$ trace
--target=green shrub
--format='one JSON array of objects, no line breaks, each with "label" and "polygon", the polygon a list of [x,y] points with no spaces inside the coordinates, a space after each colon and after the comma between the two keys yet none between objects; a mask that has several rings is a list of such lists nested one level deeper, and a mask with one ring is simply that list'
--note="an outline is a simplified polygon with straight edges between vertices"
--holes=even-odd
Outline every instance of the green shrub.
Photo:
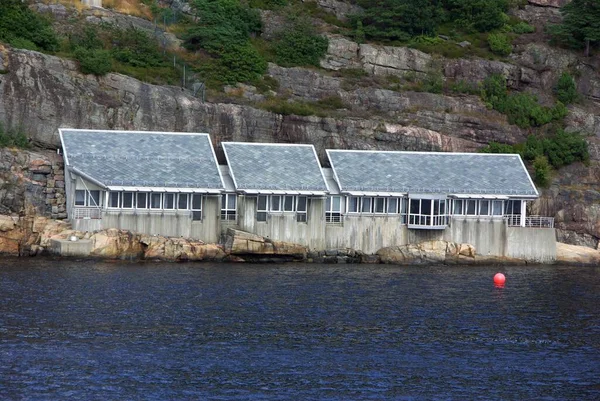
[{"label": "green shrub", "polygon": [[50,21],[38,14],[30,10],[25,3],[18,0],[0,0],[0,41],[7,42],[16,47],[21,47],[35,50],[39,49],[53,52],[59,49],[59,42],[52,28]]},{"label": "green shrub", "polygon": [[506,35],[501,33],[493,33],[488,36],[488,44],[491,51],[495,54],[502,56],[508,56],[512,51],[512,46],[510,38]]},{"label": "green shrub", "polygon": [[467,82],[463,80],[460,80],[451,84],[451,91],[456,93],[469,94],[478,94],[482,91],[479,85]]},{"label": "green shrub", "polygon": [[15,129],[5,128],[3,123],[0,121],[0,147],[8,147],[29,148],[30,146],[29,140],[21,129]]},{"label": "green shrub", "polygon": [[321,107],[328,109],[342,109],[347,107],[339,95],[334,95],[332,96],[328,96],[317,101],[316,104]]},{"label": "green shrub", "polygon": [[96,49],[88,49],[81,47],[75,49],[73,54],[80,64],[80,71],[85,74],[104,75],[112,70],[112,61],[110,52],[108,50]]},{"label": "green shrub", "polygon": [[220,69],[221,77],[221,81],[225,83],[232,84],[238,82],[245,82],[254,80],[258,77],[262,76],[267,70],[267,63],[253,46],[248,42],[241,44],[233,44],[226,46],[221,50],[218,62]]},{"label": "green shrub", "polygon": [[328,46],[328,40],[324,37],[317,34],[313,26],[308,21],[293,21],[289,27],[281,32],[279,36],[275,39],[273,46],[276,63],[284,67],[299,66],[318,66],[321,58],[325,56]]},{"label": "green shrub", "polygon": [[539,185],[543,187],[547,187],[549,183],[550,179],[551,171],[551,167],[546,156],[537,156],[533,162],[534,174],[534,181]]},{"label": "green shrub", "polygon": [[134,28],[129,28],[124,30],[118,29],[111,29],[110,35],[111,35],[112,54],[114,58],[120,62],[136,67],[155,67],[164,65],[166,61],[164,56],[158,47],[154,39],[149,37],[145,32]]},{"label": "green shrub", "polygon": [[490,142],[489,145],[485,147],[480,150],[481,153],[492,153],[509,154],[516,153],[515,148],[511,145],[495,142]]},{"label": "green shrub", "polygon": [[576,133],[567,133],[559,129],[556,133],[550,136],[541,138],[531,135],[527,139],[524,149],[523,155],[526,160],[534,160],[539,156],[545,156],[553,167],[557,169],[578,161],[586,163],[589,161],[589,155],[588,144],[582,136]]},{"label": "green shrub", "polygon": [[444,0],[445,7],[448,11],[448,19],[454,22],[459,26],[468,31],[487,32],[501,27],[508,22],[508,18],[505,13],[508,9],[508,3],[503,0]]},{"label": "green shrub", "polygon": [[527,23],[523,21],[522,21],[511,27],[512,31],[517,34],[520,34],[531,33],[535,32],[535,27],[530,25]]},{"label": "green shrub", "polygon": [[572,103],[576,100],[578,96],[576,84],[574,79],[569,73],[565,72],[560,76],[555,89],[555,93],[558,100],[564,104],[568,104]]},{"label": "green shrub", "polygon": [[249,0],[248,4],[251,8],[255,8],[267,10],[274,10],[285,6],[289,3],[288,2],[287,0]]}]

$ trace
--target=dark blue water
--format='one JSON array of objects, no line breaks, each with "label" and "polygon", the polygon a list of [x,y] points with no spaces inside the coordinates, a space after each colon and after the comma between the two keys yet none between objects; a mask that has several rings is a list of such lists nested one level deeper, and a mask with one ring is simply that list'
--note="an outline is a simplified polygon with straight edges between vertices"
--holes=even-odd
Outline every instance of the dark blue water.
[{"label": "dark blue water", "polygon": [[0,261],[0,399],[5,400],[349,400],[529,400],[600,400],[600,268],[554,267],[504,267],[508,284],[502,289],[493,287],[494,267],[462,267],[416,268],[357,265],[305,265],[147,264],[31,259],[5,259]]}]

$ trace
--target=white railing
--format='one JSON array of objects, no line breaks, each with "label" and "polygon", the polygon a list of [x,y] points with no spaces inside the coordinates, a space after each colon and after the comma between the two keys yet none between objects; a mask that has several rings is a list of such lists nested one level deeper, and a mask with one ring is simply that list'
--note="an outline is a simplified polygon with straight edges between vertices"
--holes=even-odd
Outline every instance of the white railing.
[{"label": "white railing", "polygon": [[326,212],[326,223],[329,224],[342,224],[343,222],[343,216],[341,213],[337,212]]},{"label": "white railing", "polygon": [[[524,227],[539,228],[554,228],[554,217],[534,216],[526,216]],[[517,227],[521,226],[521,215],[505,215],[504,219],[507,223],[507,225],[513,227]]]},{"label": "white railing", "polygon": [[73,214],[75,219],[102,219],[102,211],[100,208],[92,207],[75,207],[73,210]]}]

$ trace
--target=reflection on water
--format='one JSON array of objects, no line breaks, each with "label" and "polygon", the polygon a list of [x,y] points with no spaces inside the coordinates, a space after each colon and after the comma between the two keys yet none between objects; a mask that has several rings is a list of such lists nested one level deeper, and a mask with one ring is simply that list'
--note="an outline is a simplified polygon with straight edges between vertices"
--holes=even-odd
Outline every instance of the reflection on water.
[{"label": "reflection on water", "polygon": [[0,262],[0,399],[171,400],[175,399],[262,400],[365,400],[496,399],[599,400],[600,392],[600,268],[550,267],[513,267],[502,269],[508,278],[504,288],[495,288],[492,279],[497,267],[442,267],[422,268],[355,265],[285,265],[171,264],[5,259]]}]

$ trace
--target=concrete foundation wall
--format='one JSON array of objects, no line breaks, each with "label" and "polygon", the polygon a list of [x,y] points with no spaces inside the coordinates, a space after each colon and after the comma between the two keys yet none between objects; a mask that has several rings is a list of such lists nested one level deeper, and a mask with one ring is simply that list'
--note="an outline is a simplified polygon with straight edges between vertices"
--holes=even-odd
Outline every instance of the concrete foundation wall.
[{"label": "concrete foundation wall", "polygon": [[480,219],[472,218],[456,217],[451,220],[450,227],[444,230],[443,240],[461,243],[467,243],[473,245],[479,255],[505,256],[506,232],[507,225],[500,219]]},{"label": "concrete foundation wall", "polygon": [[89,256],[92,249],[92,240],[80,240],[74,241],[58,239],[51,239],[50,249],[53,254],[63,256],[71,256],[82,257]]},{"label": "concrete foundation wall", "polygon": [[345,215],[342,224],[327,224],[325,229],[326,249],[352,248],[366,253],[371,254],[384,247],[399,245],[403,245],[408,243],[408,230],[406,226],[401,224],[401,216],[360,216]]},{"label": "concrete foundation wall", "polygon": [[308,218],[307,222],[298,222],[296,219],[296,213],[268,213],[266,222],[260,222],[256,221],[256,209],[257,197],[252,197],[238,196],[238,229],[275,240],[296,243],[306,246],[312,250],[321,250],[326,248],[325,239],[325,224],[324,220],[325,210],[325,200],[320,198],[308,198]]},{"label": "concrete foundation wall", "polygon": [[542,263],[549,263],[555,261],[557,253],[555,228],[535,228],[513,227],[507,227],[507,236],[505,256],[516,258],[521,258]]},{"label": "concrete foundation wall", "polygon": [[101,219],[71,219],[74,229],[82,231],[92,231],[109,228],[115,228],[128,230],[138,233],[154,235],[158,234],[166,236],[191,238],[201,240],[207,243],[215,243],[219,241],[220,227],[220,196],[205,196],[203,203],[203,217],[201,221],[192,221],[192,211],[177,210],[169,211],[156,211],[134,210],[130,211],[116,210],[103,210]]}]

